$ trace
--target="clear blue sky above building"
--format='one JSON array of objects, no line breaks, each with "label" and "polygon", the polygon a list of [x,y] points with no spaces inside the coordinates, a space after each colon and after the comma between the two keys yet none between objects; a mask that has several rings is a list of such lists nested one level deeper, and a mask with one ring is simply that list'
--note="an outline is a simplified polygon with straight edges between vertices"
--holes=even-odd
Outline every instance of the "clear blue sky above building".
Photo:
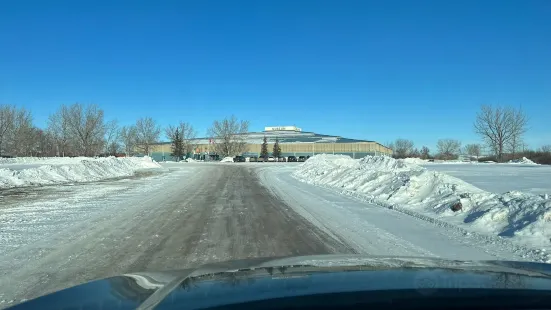
[{"label": "clear blue sky above building", "polygon": [[433,147],[439,138],[457,138],[466,143],[477,141],[471,125],[481,103],[521,106],[530,117],[530,129],[526,139],[531,147],[551,143],[551,1],[319,1],[224,1],[41,1],[0,1],[0,104],[13,104],[31,109],[38,125],[45,126],[47,116],[63,103],[96,103],[104,109],[108,118],[115,118],[122,124],[132,124],[138,117],[151,116],[164,126],[182,120],[191,122],[202,136],[213,120],[232,114],[251,121],[251,130],[262,130],[264,126],[296,125],[307,131],[385,142],[401,137],[414,140],[417,146],[426,145]]}]

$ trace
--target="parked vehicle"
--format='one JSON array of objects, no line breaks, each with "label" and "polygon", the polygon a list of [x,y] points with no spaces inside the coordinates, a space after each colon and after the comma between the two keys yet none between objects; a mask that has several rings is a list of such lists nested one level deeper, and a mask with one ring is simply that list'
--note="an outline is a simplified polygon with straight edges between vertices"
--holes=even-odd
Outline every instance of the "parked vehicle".
[{"label": "parked vehicle", "polygon": [[246,162],[246,160],[244,156],[235,156],[234,158],[234,162]]},{"label": "parked vehicle", "polygon": [[249,162],[257,162],[258,161],[258,157],[254,156],[249,158]]},{"label": "parked vehicle", "polygon": [[258,157],[257,162],[265,162],[266,160],[266,158],[262,157]]},{"label": "parked vehicle", "polygon": [[307,160],[306,156],[299,156],[298,161],[299,162],[305,162]]},{"label": "parked vehicle", "polygon": [[297,162],[297,160],[296,156],[288,156],[287,161],[290,162]]},{"label": "parked vehicle", "polygon": [[277,160],[279,162],[286,162],[286,158],[284,157],[278,157]]},{"label": "parked vehicle", "polygon": [[268,158],[268,162],[274,162],[275,160],[276,159],[272,156],[271,156],[269,157]]}]

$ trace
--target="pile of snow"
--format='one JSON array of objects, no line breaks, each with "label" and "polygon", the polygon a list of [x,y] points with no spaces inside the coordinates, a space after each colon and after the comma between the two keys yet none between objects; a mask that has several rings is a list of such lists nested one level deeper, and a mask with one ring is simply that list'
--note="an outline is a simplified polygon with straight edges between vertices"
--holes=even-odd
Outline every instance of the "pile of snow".
[{"label": "pile of snow", "polygon": [[[118,158],[113,157],[103,158],[89,158],[81,157],[79,158],[52,158],[48,159],[26,158],[14,158],[9,163],[3,162],[0,166],[0,188],[6,188],[26,186],[96,181],[111,178],[128,176],[132,176],[137,170],[162,168],[159,164],[155,162],[149,157],[140,157]],[[13,169],[13,164],[17,164],[17,169]]]},{"label": "pile of snow", "polygon": [[193,163],[191,162],[196,162],[198,161],[192,158],[188,158],[184,160],[186,161],[184,162]]},{"label": "pile of snow", "polygon": [[521,158],[523,159],[518,159],[510,160],[509,163],[521,164],[534,165],[538,165],[538,164],[525,157]]},{"label": "pile of snow", "polygon": [[88,157],[17,157],[15,158],[0,158],[0,167],[3,165],[11,165],[18,164],[16,165],[30,164],[37,165],[35,164],[55,165],[59,165],[71,163],[75,163],[79,162],[83,160],[88,160],[92,158]]},{"label": "pile of snow", "polygon": [[405,159],[397,160],[387,156],[366,156],[359,161],[360,169],[369,170],[374,170],[393,171],[399,171],[417,169],[423,169],[417,165],[407,161]]},{"label": "pile of snow", "polygon": [[233,162],[233,157],[226,157],[222,159],[221,162]]},{"label": "pile of snow", "polygon": [[[430,221],[437,220],[477,232],[513,238],[512,240],[538,247],[551,247],[551,201],[548,195],[537,195],[514,191],[501,194],[496,194],[484,191],[457,178],[399,160],[384,156],[367,156],[359,161],[343,155],[327,155],[323,154],[312,157],[298,168],[292,176],[304,182],[339,190],[345,194],[413,215]],[[464,210],[454,213],[450,207],[460,201]]]},{"label": "pile of snow", "polygon": [[418,158],[406,158],[402,160],[405,162],[411,164],[419,165],[423,165],[427,163],[429,161]]}]

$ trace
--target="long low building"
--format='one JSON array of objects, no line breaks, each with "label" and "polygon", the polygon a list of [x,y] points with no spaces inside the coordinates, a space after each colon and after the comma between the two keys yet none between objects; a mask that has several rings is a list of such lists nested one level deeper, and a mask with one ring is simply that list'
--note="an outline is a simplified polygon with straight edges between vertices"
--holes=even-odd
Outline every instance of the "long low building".
[{"label": "long low building", "polygon": [[[282,127],[265,127],[265,130],[261,132],[251,132],[246,134],[247,150],[243,155],[247,157],[252,156],[259,156],[264,137],[267,139],[269,152],[271,153],[275,142],[277,138],[281,147],[282,156],[312,156],[318,154],[340,154],[347,155],[353,158],[361,158],[367,155],[392,155],[392,150],[385,146],[374,141],[343,138],[338,136],[319,134],[312,132],[305,132],[300,128],[293,126],[284,126]],[[193,140],[195,147],[193,154],[188,154],[197,159],[209,160],[207,159],[215,158],[217,154],[213,153],[212,139],[208,138],[198,138]],[[168,160],[172,160],[170,155],[171,151],[171,142],[162,142],[153,146],[150,156],[157,161]]]}]

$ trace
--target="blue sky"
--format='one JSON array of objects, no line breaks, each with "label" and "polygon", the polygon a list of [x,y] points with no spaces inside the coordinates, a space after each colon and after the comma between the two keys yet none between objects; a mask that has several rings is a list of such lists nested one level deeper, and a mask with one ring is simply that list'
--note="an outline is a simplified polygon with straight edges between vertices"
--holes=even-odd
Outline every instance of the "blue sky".
[{"label": "blue sky", "polygon": [[433,148],[438,138],[456,138],[468,143],[478,141],[472,130],[472,122],[481,103],[522,106],[531,119],[526,141],[533,147],[551,143],[551,1],[319,1],[186,1],[41,1],[0,1],[0,104],[13,104],[32,109],[37,125],[44,126],[48,115],[63,103],[95,103],[104,109],[108,118],[115,118],[122,124],[131,124],[139,117],[151,116],[164,126],[182,120],[192,123],[202,136],[213,121],[232,114],[251,121],[251,130],[262,130],[264,126],[297,125],[307,131],[385,142],[401,137],[414,140],[417,146],[426,145]]}]

